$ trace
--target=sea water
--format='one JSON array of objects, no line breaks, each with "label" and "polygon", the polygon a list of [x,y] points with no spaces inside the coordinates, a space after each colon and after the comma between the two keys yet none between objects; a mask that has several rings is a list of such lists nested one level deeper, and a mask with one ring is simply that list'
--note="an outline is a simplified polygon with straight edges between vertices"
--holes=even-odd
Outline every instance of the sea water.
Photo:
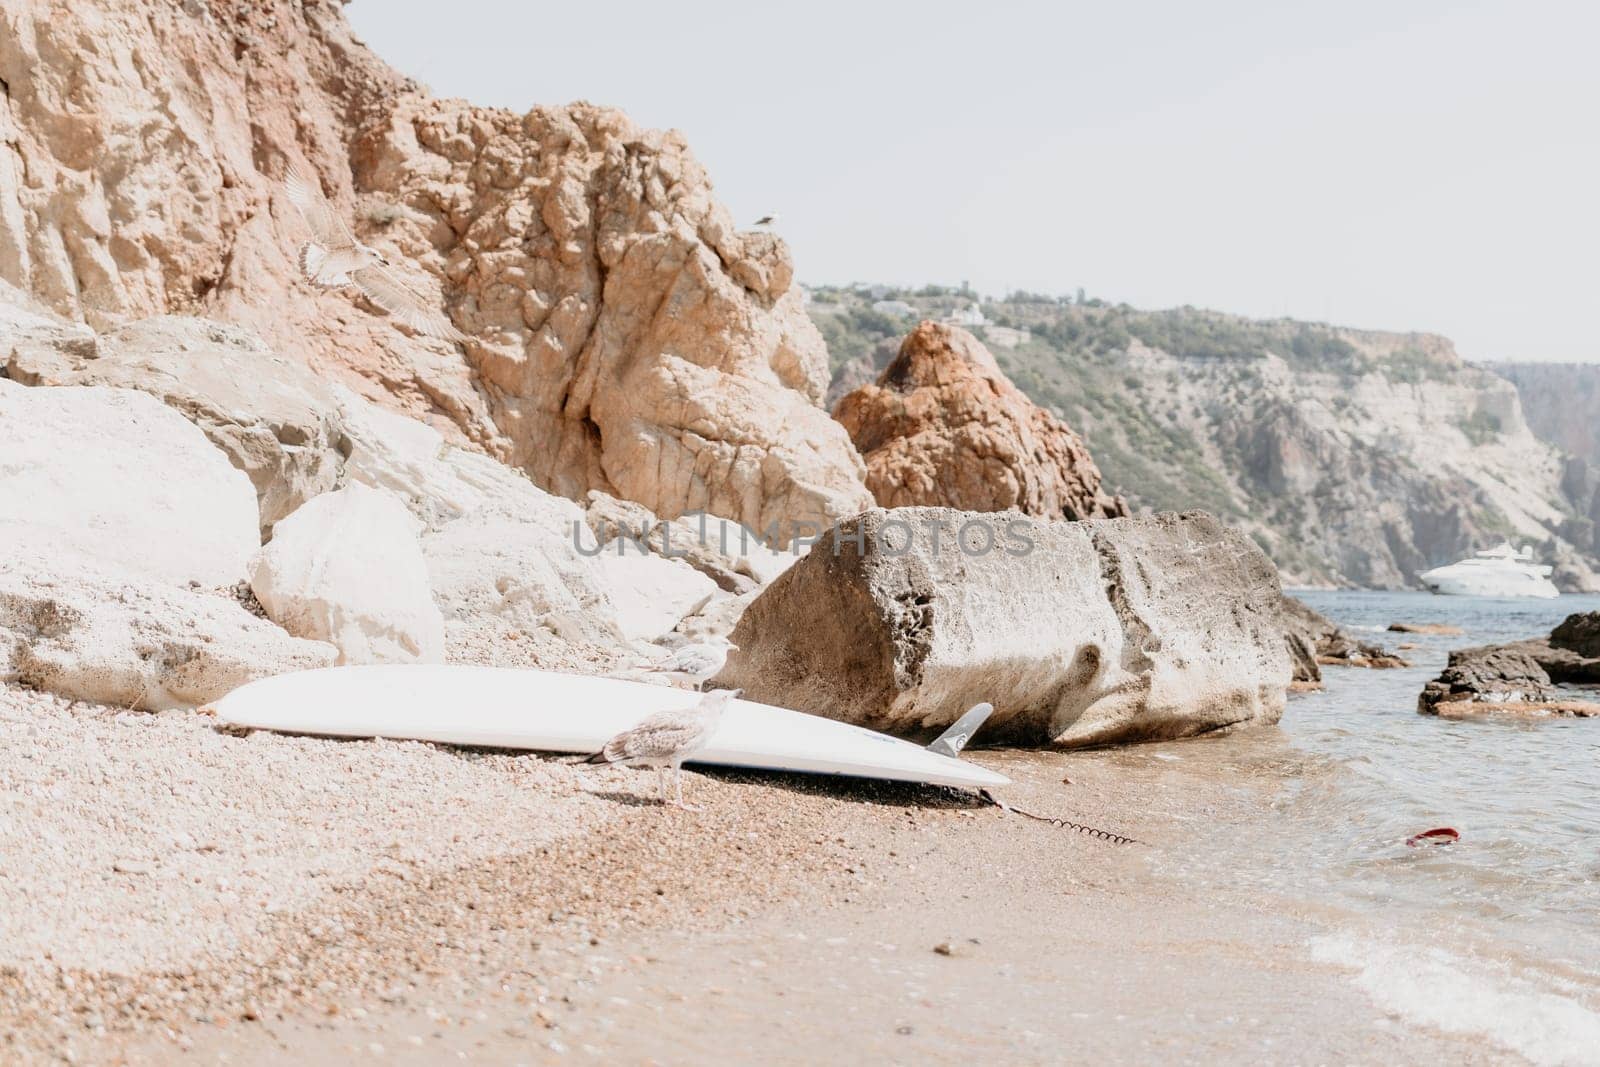
[{"label": "sea water", "polygon": [[[1273,784],[1269,818],[1249,826],[1225,823],[1200,831],[1169,863],[1182,877],[1268,896],[1303,912],[1319,930],[1308,947],[1315,958],[1347,969],[1381,1007],[1413,1023],[1474,1035],[1540,1063],[1600,1063],[1600,719],[1452,720],[1417,714],[1418,692],[1443,668],[1449,650],[1546,634],[1570,612],[1600,610],[1600,596],[1569,596],[1543,601],[1431,596],[1425,593],[1305,592],[1300,598],[1365,640],[1418,646],[1399,653],[1413,664],[1405,669],[1324,668],[1324,691],[1291,698],[1280,732],[1247,732],[1174,752]],[[1442,825],[1460,831],[1460,841],[1447,846],[1407,847],[1409,835]],[[1462,628],[1460,636],[1385,633],[1390,622],[1443,623]]]}]

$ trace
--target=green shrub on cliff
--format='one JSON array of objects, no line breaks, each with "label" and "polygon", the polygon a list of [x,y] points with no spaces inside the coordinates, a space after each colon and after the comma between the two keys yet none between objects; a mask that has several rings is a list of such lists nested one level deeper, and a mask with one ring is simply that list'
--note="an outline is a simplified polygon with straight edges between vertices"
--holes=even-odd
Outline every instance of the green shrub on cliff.
[{"label": "green shrub on cliff", "polygon": [[1477,409],[1470,416],[1456,423],[1472,444],[1479,446],[1487,444],[1498,436],[1502,427],[1499,419],[1488,411]]}]

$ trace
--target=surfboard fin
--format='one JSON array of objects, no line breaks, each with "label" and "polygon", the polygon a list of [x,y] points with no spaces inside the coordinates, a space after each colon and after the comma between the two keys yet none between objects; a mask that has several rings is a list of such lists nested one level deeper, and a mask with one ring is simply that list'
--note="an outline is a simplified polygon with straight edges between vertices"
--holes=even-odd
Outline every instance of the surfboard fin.
[{"label": "surfboard fin", "polygon": [[953,758],[957,758],[972,737],[994,711],[993,705],[986,701],[975,705],[968,710],[951,726],[926,747],[931,751]]}]

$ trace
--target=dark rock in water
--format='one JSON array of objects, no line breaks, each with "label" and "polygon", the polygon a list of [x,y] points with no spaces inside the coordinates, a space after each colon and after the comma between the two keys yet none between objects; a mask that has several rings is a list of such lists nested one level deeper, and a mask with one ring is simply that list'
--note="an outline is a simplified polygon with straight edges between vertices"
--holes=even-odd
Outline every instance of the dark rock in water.
[{"label": "dark rock in water", "polygon": [[1547,638],[1537,638],[1496,646],[1485,646],[1452,651],[1445,671],[1425,687],[1419,698],[1420,713],[1458,716],[1470,714],[1499,713],[1526,715],[1600,715],[1600,704],[1564,696],[1555,687],[1562,684],[1600,684],[1600,612],[1569,615]]},{"label": "dark rock in water", "polygon": [[1571,614],[1550,633],[1549,643],[1553,648],[1570,651],[1589,658],[1600,657],[1600,611]]},{"label": "dark rock in water", "polygon": [[996,710],[977,740],[1069,747],[1182,737],[1242,724],[1277,722],[1292,673],[1283,635],[1277,570],[1253,542],[1203,513],[1077,522],[1032,521],[1017,513],[983,513],[923,507],[870,510],[837,526],[750,604],[731,637],[737,649],[712,684],[745,688],[746,697],[902,734],[921,735],[946,727],[977,702],[989,701]]},{"label": "dark rock in water", "polygon": [[1406,661],[1375,644],[1358,641],[1330,620],[1294,597],[1285,594],[1282,598],[1282,622],[1285,638],[1295,670],[1294,681],[1303,683],[1320,681],[1320,665],[1362,667],[1381,669],[1409,666]]},{"label": "dark rock in water", "polygon": [[1571,614],[1552,631],[1548,638],[1538,638],[1516,643],[1515,647],[1524,649],[1537,660],[1553,681],[1559,684],[1600,685],[1600,612]]},{"label": "dark rock in water", "polygon": [[1320,665],[1333,666],[1362,667],[1376,669],[1406,668],[1410,664],[1402,658],[1387,652],[1380,645],[1360,641],[1339,629],[1334,635],[1318,644],[1318,661]]},{"label": "dark rock in water", "polygon": [[1436,714],[1438,704],[1464,701],[1482,701],[1501,704],[1549,702],[1554,696],[1550,678],[1535,658],[1524,649],[1513,646],[1486,646],[1452,651],[1445,670],[1425,687],[1419,699],[1419,712]]}]

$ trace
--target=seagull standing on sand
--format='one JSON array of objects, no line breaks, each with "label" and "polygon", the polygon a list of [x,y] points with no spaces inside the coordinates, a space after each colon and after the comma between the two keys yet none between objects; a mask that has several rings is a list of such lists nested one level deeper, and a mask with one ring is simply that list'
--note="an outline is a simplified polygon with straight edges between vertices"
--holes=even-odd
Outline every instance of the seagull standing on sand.
[{"label": "seagull standing on sand", "polygon": [[375,304],[417,332],[456,343],[467,339],[441,310],[430,305],[389,268],[394,265],[378,250],[357,240],[323,195],[318,177],[293,163],[285,176],[285,191],[311,231],[312,239],[301,244],[296,262],[307,280],[322,288],[341,288],[354,284]]},{"label": "seagull standing on sand", "polygon": [[683,808],[681,766],[706,746],[717,727],[728,704],[740,695],[742,689],[714,690],[702,696],[696,705],[683,709],[658,712],[608,741],[601,751],[586,759],[586,763],[654,767],[657,771],[660,800],[667,803],[667,770],[671,768],[676,786],[676,805]]},{"label": "seagull standing on sand", "polygon": [[695,689],[703,689],[704,684],[721,670],[730,651],[737,650],[737,646],[720,638],[715,640],[684,645],[667,657],[644,668],[647,672],[669,675],[675,680],[692,682]]}]

